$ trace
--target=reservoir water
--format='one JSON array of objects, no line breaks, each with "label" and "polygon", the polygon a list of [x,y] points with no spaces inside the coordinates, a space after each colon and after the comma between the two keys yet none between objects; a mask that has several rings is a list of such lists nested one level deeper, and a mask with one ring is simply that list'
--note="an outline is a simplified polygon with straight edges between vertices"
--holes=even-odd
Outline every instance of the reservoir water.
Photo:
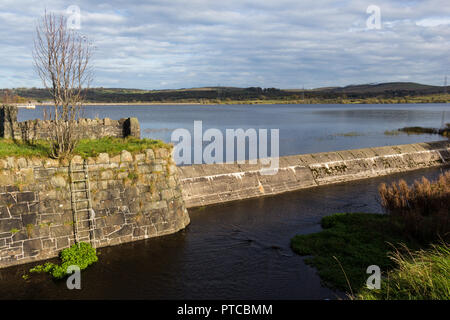
[{"label": "reservoir water", "polygon": [[[393,181],[402,178],[410,182],[423,176],[434,179],[445,168],[432,168],[377,178],[307,189],[276,196],[235,202],[223,205],[190,210],[191,224],[184,230],[173,235],[112,247],[99,249],[101,259],[82,273],[82,290],[68,290],[64,282],[54,282],[46,275],[34,275],[28,280],[23,280],[22,275],[36,263],[0,269],[0,299],[327,299],[346,298],[343,293],[331,290],[322,284],[314,269],[304,263],[304,258],[294,254],[290,248],[290,239],[296,234],[304,234],[319,231],[321,217],[338,212],[381,212],[377,190],[380,183]],[[193,120],[202,120],[205,128],[280,128],[280,151],[282,155],[440,140],[437,135],[385,135],[385,131],[407,126],[422,126],[439,127],[442,122],[450,122],[450,106],[437,104],[433,105],[316,105],[186,106],[98,106],[86,108],[87,116],[109,117],[114,119],[135,116],[140,120],[142,135],[169,141],[171,130],[178,128],[192,129]],[[42,109],[19,111],[19,120],[34,119]]]},{"label": "reservoir water", "polygon": [[[439,127],[443,124],[450,122],[450,104],[399,104],[385,105],[378,104],[374,105],[158,105],[92,106],[86,107],[84,113],[86,117],[92,117],[117,119],[131,117],[137,117],[140,123],[142,136],[170,142],[172,132],[178,128],[185,128],[193,134],[194,120],[202,120],[203,130],[210,128],[217,128],[225,135],[225,129],[279,129],[280,142],[279,140],[280,156],[288,155],[401,144],[441,140],[443,138],[437,135],[429,135],[385,134],[390,131],[407,126]],[[33,110],[19,110],[18,121],[42,118],[44,107],[38,107]]]}]

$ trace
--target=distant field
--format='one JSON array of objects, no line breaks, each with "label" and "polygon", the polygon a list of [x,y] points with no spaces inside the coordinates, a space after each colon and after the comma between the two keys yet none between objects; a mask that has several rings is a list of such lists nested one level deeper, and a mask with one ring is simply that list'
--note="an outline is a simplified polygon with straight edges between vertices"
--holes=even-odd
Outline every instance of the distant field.
[{"label": "distant field", "polygon": [[[286,89],[251,87],[247,88],[227,87],[211,87],[158,90],[149,90],[118,88],[92,88],[86,91],[86,101],[90,103],[132,104],[143,103],[155,103],[159,104],[170,103],[230,104],[240,104],[303,103],[307,104],[328,103],[338,104],[365,103],[375,104],[380,103],[450,103],[450,88],[412,83],[397,82],[393,83],[358,85],[342,87],[331,87],[306,90],[300,89]],[[40,88],[17,88],[9,91],[9,96],[14,98],[18,102],[32,101],[38,103],[45,103],[52,99],[48,91]],[[0,89],[0,102],[7,90]]]}]

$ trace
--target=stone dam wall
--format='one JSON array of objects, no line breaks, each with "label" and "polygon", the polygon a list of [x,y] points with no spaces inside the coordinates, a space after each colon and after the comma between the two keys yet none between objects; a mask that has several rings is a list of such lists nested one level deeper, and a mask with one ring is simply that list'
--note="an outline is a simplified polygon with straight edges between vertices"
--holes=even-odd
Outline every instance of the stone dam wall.
[{"label": "stone dam wall", "polygon": [[184,166],[178,167],[184,201],[187,208],[209,205],[244,199],[277,194],[300,189],[341,182],[381,176],[389,174],[442,165],[450,162],[450,141],[445,141],[360,149],[280,157],[278,174],[272,175],[264,175],[260,174],[261,164],[213,164]]},{"label": "stone dam wall", "polygon": [[[77,213],[79,241],[91,242],[95,247],[109,246],[174,233],[184,228],[189,222],[189,217],[183,201],[176,168],[167,149],[161,148],[154,151],[150,149],[135,155],[125,151],[113,158],[104,152],[95,158],[84,160],[80,156],[73,157],[71,168],[73,181],[81,181],[87,169],[89,179],[91,204],[94,216],[89,220],[89,211],[81,211]],[[0,159],[0,268],[55,257],[63,249],[72,245],[75,240],[74,205],[79,211],[88,206],[87,202],[72,203],[72,188],[79,190],[86,190],[86,182],[74,182],[72,187],[69,176],[69,163],[48,159],[30,159],[9,157],[5,159]],[[86,198],[86,193],[80,192],[78,199]]]},{"label": "stone dam wall", "polygon": [[[279,157],[279,171],[273,175],[261,175],[261,164],[227,164],[199,165],[176,167],[168,150],[164,148],[133,154],[125,151],[113,157],[103,152],[94,158],[83,159],[77,155],[70,162],[39,158],[21,158],[11,157],[0,159],[0,268],[55,257],[63,249],[73,245],[77,236],[79,241],[89,242],[96,247],[109,246],[174,233],[186,227],[190,221],[186,208],[190,208],[276,194],[323,185],[372,177],[447,164],[450,159],[450,141],[391,146]],[[88,203],[73,203],[73,190],[82,190],[78,197],[88,197],[83,189],[89,189],[92,211],[75,211],[89,208]],[[89,179],[89,186],[80,181],[87,172]]]},{"label": "stone dam wall", "polygon": [[[42,120],[38,119],[19,122],[17,121],[18,107],[4,105],[0,107],[0,137],[26,141],[41,140],[46,140],[52,137],[53,126],[51,120]],[[140,126],[137,118],[125,118],[118,120],[113,120],[108,118],[100,119],[95,119],[83,118],[76,121],[74,133],[79,139],[96,139],[106,137],[115,137],[122,138],[130,136],[140,138]]]}]

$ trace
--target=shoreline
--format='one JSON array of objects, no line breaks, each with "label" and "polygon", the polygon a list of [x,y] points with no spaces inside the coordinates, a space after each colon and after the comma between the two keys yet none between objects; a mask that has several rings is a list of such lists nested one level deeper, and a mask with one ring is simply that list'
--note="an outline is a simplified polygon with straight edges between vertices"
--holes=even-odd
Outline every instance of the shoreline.
[{"label": "shoreline", "polygon": [[[294,101],[290,102],[282,101],[233,101],[229,102],[116,102],[88,102],[83,104],[83,106],[184,106],[198,105],[203,106],[226,105],[275,105],[279,104],[288,105],[359,105],[393,105],[397,104],[404,105],[433,104],[450,104],[450,101],[446,102],[393,102],[389,103],[371,102],[349,102],[343,103],[322,101],[324,102],[314,102]],[[36,106],[53,106],[53,104],[41,103],[35,103]]]}]

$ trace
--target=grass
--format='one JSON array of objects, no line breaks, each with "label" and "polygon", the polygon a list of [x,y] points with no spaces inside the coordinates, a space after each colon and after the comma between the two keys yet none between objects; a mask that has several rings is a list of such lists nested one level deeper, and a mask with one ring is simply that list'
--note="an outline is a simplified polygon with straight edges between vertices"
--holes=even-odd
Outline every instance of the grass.
[{"label": "grass", "polygon": [[[358,213],[345,213],[324,217],[321,222],[324,231],[307,235],[297,235],[291,241],[291,248],[300,255],[307,255],[305,262],[317,268],[319,275],[327,286],[345,291],[351,299],[376,300],[423,300],[427,299],[450,300],[450,246],[444,240],[437,244],[428,244],[412,239],[404,230],[397,220],[393,220],[389,215]],[[376,265],[380,267],[382,274],[380,289],[369,290],[366,286],[366,281],[369,276],[366,272],[369,265]]]},{"label": "grass", "polygon": [[[119,155],[122,150],[126,150],[132,153],[136,153],[144,151],[146,149],[171,148],[171,146],[159,140],[147,139],[140,139],[132,137],[124,138],[113,138],[108,137],[100,139],[95,139],[91,140],[87,139],[79,141],[74,153],[75,155],[79,155],[85,158],[90,157],[94,157],[101,153],[107,153],[110,155]],[[34,157],[49,157],[51,148],[48,141],[40,140],[36,141],[32,144],[8,139],[0,139],[0,158],[4,158],[12,156],[29,158]]]},{"label": "grass", "polygon": [[16,142],[12,140],[8,139],[0,139],[0,158],[11,157],[9,156],[24,157],[48,157],[49,152],[50,148],[48,143],[43,142],[39,141],[33,145],[21,142]]},{"label": "grass", "polygon": [[[298,254],[310,257],[305,258],[306,263],[312,265],[318,269],[318,274],[327,286],[346,291],[354,290],[363,287],[368,276],[366,272],[368,265],[378,265],[383,272],[392,268],[396,265],[389,257],[389,252],[393,250],[393,246],[404,244],[411,248],[418,248],[419,244],[409,238],[401,236],[401,226],[390,222],[389,215],[360,213],[344,213],[325,217],[320,221],[324,230],[318,233],[294,236],[291,241],[291,247]],[[347,277],[350,284],[350,289],[346,278]]]},{"label": "grass", "polygon": [[404,253],[397,251],[392,254],[391,259],[397,264],[396,268],[388,272],[387,276],[381,283],[381,288],[378,290],[371,290],[365,289],[356,296],[357,299],[370,300],[450,300],[450,245],[443,243],[438,245],[433,245],[431,249]]},{"label": "grass", "polygon": [[141,139],[131,137],[123,139],[121,138],[111,138],[106,138],[91,140],[81,140],[75,149],[75,153],[83,157],[89,157],[96,156],[100,153],[107,153],[111,155],[115,155],[119,154],[122,150],[126,150],[132,153],[136,153],[141,152],[147,149],[152,149],[165,148],[170,149],[171,145],[165,143],[160,140],[148,139],[147,138]]}]

